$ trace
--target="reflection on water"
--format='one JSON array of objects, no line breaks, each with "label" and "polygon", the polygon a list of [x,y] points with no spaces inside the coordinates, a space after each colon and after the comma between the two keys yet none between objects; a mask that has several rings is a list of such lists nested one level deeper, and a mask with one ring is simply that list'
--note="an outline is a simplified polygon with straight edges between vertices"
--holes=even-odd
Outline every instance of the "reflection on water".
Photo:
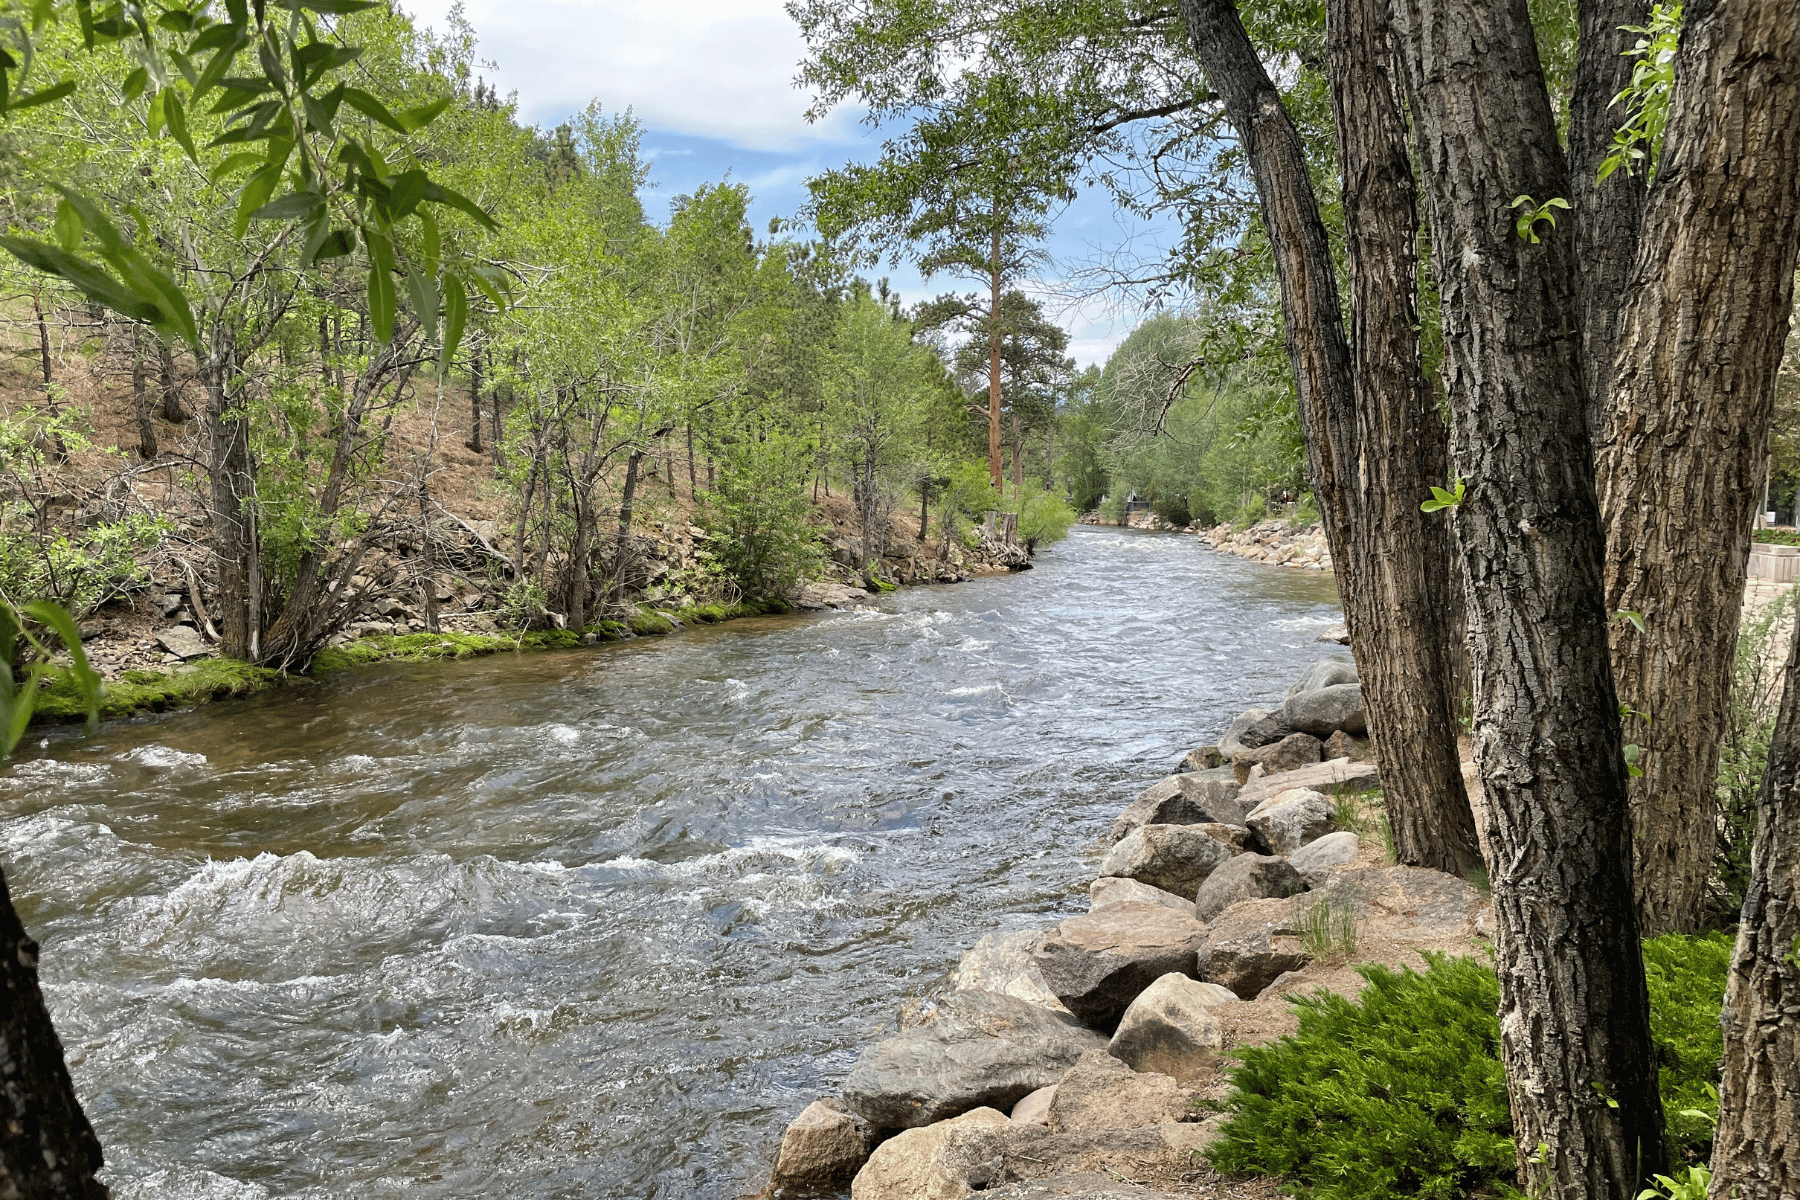
[{"label": "reflection on water", "polygon": [[1101,834],[1125,800],[1250,702],[1278,693],[1322,648],[1312,638],[1340,618],[1328,577],[1215,556],[1190,538],[1080,529],[1026,574],[888,595],[876,611],[750,620],[591,651],[383,668],[247,701],[109,725],[91,739],[65,735],[0,778],[0,850],[26,923],[44,944],[44,980],[84,1103],[100,1134],[120,1200],[258,1200],[263,1197],[732,1197],[760,1186],[784,1122],[831,1089],[904,998],[940,986],[960,951],[992,928],[1042,924],[1081,907]]}]

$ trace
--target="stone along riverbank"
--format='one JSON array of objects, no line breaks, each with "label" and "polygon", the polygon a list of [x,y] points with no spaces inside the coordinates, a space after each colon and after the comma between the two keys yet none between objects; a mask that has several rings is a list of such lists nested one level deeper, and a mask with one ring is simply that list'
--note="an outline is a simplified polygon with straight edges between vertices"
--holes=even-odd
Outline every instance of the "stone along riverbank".
[{"label": "stone along riverbank", "polygon": [[813,1100],[837,1091],[866,1047],[895,1032],[897,1010],[950,995],[957,956],[989,932],[1034,931],[1084,913],[1103,841],[1124,804],[1235,713],[1282,692],[1321,652],[1312,638],[1340,619],[1328,576],[1253,566],[1173,535],[1080,529],[1023,573],[872,597],[863,610],[733,622],[589,651],[368,667],[298,689],[106,724],[94,738],[63,728],[0,778],[0,855],[27,925],[42,943],[45,988],[119,1200],[630,1197],[735,1199],[765,1185],[784,1127]]}]

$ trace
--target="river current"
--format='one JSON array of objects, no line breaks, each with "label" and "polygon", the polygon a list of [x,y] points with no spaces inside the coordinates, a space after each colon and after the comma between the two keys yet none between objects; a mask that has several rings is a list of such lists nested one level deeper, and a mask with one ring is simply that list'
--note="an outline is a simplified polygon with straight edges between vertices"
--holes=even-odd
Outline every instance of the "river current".
[{"label": "river current", "polygon": [[1341,617],[1328,574],[1275,569],[1212,553],[1191,537],[1079,528],[1022,574],[885,595],[865,611],[748,620],[591,650],[372,668],[246,700],[55,734],[0,777],[0,855],[26,926],[41,942],[45,990],[118,1199],[741,1197],[761,1187],[784,1124],[808,1102],[829,1093],[905,1000],[941,990],[960,953],[987,931],[1045,925],[1083,909],[1101,835],[1122,805],[1245,706],[1280,695],[1308,661],[1340,649],[1313,640]]}]

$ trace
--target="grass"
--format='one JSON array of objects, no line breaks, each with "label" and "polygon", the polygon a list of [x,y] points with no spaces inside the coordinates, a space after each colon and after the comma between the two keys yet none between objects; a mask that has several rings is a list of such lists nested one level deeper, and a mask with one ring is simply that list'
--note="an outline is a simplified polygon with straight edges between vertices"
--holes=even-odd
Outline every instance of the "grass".
[{"label": "grass", "polygon": [[1355,954],[1357,943],[1357,921],[1353,903],[1320,896],[1301,911],[1299,921],[1302,945],[1315,961],[1328,965],[1342,964]]},{"label": "grass", "polygon": [[[99,709],[102,717],[113,718],[144,711],[161,711],[254,692],[277,683],[282,677],[279,672],[234,660],[213,658],[200,660],[168,672],[137,670],[125,672],[121,679],[105,684]],[[87,711],[81,696],[69,681],[59,678],[41,691],[33,716],[33,723],[60,723],[86,720]]]},{"label": "grass", "polygon": [[1395,851],[1392,828],[1387,815],[1383,793],[1378,790],[1360,793],[1348,792],[1338,788],[1333,795],[1334,821],[1338,828],[1356,834],[1359,839],[1366,840],[1372,835],[1379,838],[1384,850],[1384,860],[1389,863],[1395,862]]}]

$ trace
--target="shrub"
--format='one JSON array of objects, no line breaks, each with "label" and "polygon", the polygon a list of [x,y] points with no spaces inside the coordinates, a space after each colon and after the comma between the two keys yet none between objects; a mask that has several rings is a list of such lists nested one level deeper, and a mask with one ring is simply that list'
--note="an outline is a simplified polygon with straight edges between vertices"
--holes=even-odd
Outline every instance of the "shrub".
[{"label": "shrub", "polygon": [[743,437],[724,451],[718,483],[707,496],[702,520],[712,537],[717,568],[747,597],[790,596],[819,574],[825,561],[806,484],[814,463],[813,450],[798,439],[775,429]]},{"label": "shrub", "polygon": [[[1232,1075],[1231,1117],[1208,1158],[1221,1171],[1283,1176],[1299,1196],[1316,1200],[1383,1200],[1403,1196],[1450,1198],[1477,1194],[1516,1197],[1516,1159],[1504,1073],[1499,1057],[1498,982],[1490,965],[1472,958],[1429,955],[1426,972],[1360,967],[1368,986],[1355,1002],[1326,992],[1290,998],[1299,1010],[1298,1032],[1271,1044],[1245,1048]],[[1709,1152],[1721,1042],[1718,1020],[1732,944],[1729,934],[1657,937],[1644,945],[1660,1086],[1674,1159],[1699,1160]]]},{"label": "shrub", "polygon": [[1782,529],[1764,528],[1753,531],[1752,538],[1754,542],[1765,544],[1794,545],[1800,545],[1800,531]]},{"label": "shrub", "polygon": [[1735,646],[1732,677],[1716,782],[1719,810],[1711,895],[1714,912],[1729,921],[1740,911],[1750,876],[1750,852],[1757,824],[1757,796],[1766,765],[1782,681],[1785,649],[1780,634],[1795,612],[1795,593],[1791,589],[1744,621]]},{"label": "shrub", "polygon": [[1159,519],[1175,527],[1187,527],[1193,522],[1193,516],[1189,507],[1188,498],[1184,495],[1163,495],[1152,500],[1152,510]]},{"label": "shrub", "polygon": [[1060,494],[1047,490],[1028,494],[1019,508],[1017,535],[1029,550],[1034,550],[1039,543],[1059,540],[1066,537],[1077,516]]}]

